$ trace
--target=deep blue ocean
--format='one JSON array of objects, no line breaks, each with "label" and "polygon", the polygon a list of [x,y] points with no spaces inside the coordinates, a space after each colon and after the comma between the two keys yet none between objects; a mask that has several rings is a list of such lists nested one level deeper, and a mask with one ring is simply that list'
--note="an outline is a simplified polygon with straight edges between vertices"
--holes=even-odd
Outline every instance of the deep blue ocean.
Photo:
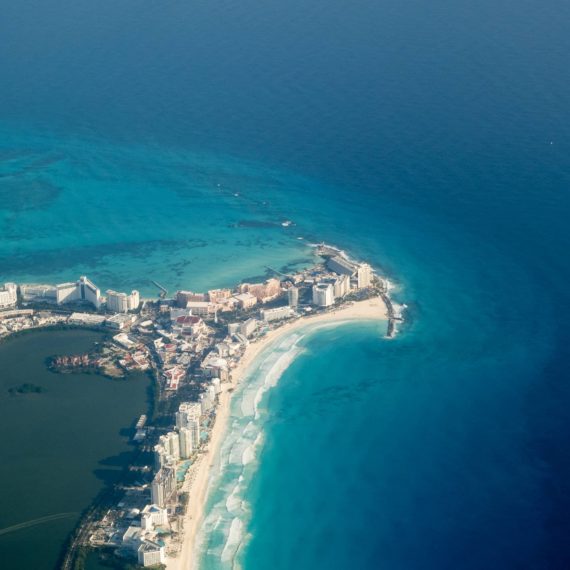
[{"label": "deep blue ocean", "polygon": [[[0,0],[0,280],[54,282],[86,274],[103,289],[137,287],[148,296],[156,293],[149,281],[197,290],[264,274],[266,268],[310,264],[310,242],[325,240],[369,261],[397,285],[395,297],[409,306],[408,319],[399,336],[388,342],[375,325],[348,325],[289,339],[251,371],[252,391],[235,399],[232,426],[242,439],[228,439],[221,457],[228,459],[212,491],[202,539],[202,568],[289,569],[564,569],[570,567],[570,375],[570,229],[570,4],[561,0],[401,0],[179,1]],[[271,389],[259,390],[269,373]]]}]

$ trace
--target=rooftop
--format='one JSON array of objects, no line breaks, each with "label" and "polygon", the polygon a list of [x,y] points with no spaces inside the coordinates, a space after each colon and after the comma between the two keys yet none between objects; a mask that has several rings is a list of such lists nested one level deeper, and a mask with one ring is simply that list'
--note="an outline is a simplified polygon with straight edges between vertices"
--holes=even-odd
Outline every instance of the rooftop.
[{"label": "rooftop", "polygon": [[192,316],[181,316],[176,319],[177,324],[195,324],[200,323],[201,319],[200,317]]}]

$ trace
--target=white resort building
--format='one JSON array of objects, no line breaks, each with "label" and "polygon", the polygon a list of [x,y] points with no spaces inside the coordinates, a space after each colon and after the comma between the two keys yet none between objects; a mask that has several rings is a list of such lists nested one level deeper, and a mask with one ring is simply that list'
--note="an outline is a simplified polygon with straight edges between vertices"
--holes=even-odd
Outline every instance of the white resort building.
[{"label": "white resort building", "polygon": [[330,306],[334,304],[334,286],[330,283],[320,283],[313,286],[312,291],[312,296],[313,304],[320,307],[326,307]]},{"label": "white resort building", "polygon": [[153,531],[157,527],[163,526],[163,527],[168,525],[168,520],[167,509],[161,508],[154,504],[150,505],[146,505],[141,512],[141,527],[147,531]]},{"label": "white resort building", "polygon": [[20,292],[23,302],[41,302],[56,303],[57,295],[56,287],[51,285],[33,284],[22,284],[20,287]]},{"label": "white resort building", "polygon": [[91,303],[97,310],[101,304],[100,291],[93,282],[91,282],[86,276],[81,276],[79,280],[75,282],[70,282],[56,285],[56,300],[57,304],[63,304],[71,302],[78,302],[82,301]]},{"label": "white resort building", "polygon": [[260,312],[260,316],[262,320],[266,322],[270,322],[285,319],[292,317],[294,313],[292,308],[289,305],[270,309],[262,309]]},{"label": "white resort building", "polygon": [[350,277],[356,273],[357,269],[356,265],[352,262],[340,256],[336,256],[327,260],[326,264],[329,269],[340,275],[346,275]]},{"label": "white resort building", "polygon": [[140,545],[137,551],[138,564],[139,564],[145,567],[154,566],[165,563],[165,551],[164,546],[156,542],[149,540],[144,540]]},{"label": "white resort building", "polygon": [[11,308],[15,306],[17,302],[17,285],[13,283],[6,283],[0,290],[0,309]]},{"label": "white resort building", "polygon": [[372,282],[372,270],[370,265],[366,263],[363,263],[358,266],[357,275],[357,281],[358,285],[357,285],[359,289],[369,287]]},{"label": "white resort building", "polygon": [[[194,432],[191,428],[187,427],[181,427],[179,433],[180,455],[181,459],[188,459],[192,454],[194,447]],[[196,442],[196,446],[199,444]]]},{"label": "white resort building", "polygon": [[137,309],[140,303],[140,295],[138,291],[134,290],[128,295],[125,293],[109,290],[106,292],[107,296],[107,309],[112,312],[119,313],[125,313]]},{"label": "white resort building", "polygon": [[351,288],[351,281],[349,275],[340,275],[335,281],[333,286],[334,288],[334,298],[342,298],[350,292]]},{"label": "white resort building", "polygon": [[164,508],[176,492],[176,467],[164,466],[156,473],[151,485],[151,497],[152,503]]},{"label": "white resort building", "polygon": [[287,295],[288,293],[288,302],[289,306],[295,308],[298,306],[299,296],[299,291],[297,287],[293,286],[291,286],[288,290]]}]

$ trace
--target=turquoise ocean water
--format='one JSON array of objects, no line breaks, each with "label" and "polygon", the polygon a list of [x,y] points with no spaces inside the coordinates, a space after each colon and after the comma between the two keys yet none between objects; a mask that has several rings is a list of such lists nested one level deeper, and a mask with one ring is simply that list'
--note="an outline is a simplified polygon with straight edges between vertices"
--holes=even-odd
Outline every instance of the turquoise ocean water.
[{"label": "turquoise ocean water", "polygon": [[[396,283],[396,298],[409,304],[408,322],[394,341],[383,341],[377,327],[348,325],[291,338],[260,362],[234,403],[232,429],[221,456],[205,522],[201,558],[203,567],[331,569],[568,568],[569,560],[568,362],[570,165],[569,82],[567,70],[569,7],[564,1],[342,1],[294,0],[143,3],[124,0],[113,3],[26,0],[2,7],[0,63],[4,87],[0,103],[0,280],[58,281],[86,273],[103,288],[137,288],[152,296],[151,278],[174,288],[200,289],[263,274],[266,266],[304,265],[312,260],[308,242],[327,240],[369,260]],[[276,385],[262,393],[269,372]]]}]

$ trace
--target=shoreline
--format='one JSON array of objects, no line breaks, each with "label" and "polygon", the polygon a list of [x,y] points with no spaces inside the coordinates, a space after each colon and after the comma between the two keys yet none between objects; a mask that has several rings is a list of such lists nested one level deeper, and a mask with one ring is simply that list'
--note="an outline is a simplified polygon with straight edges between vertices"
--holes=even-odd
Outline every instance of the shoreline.
[{"label": "shoreline", "polygon": [[261,353],[272,344],[284,336],[298,330],[316,325],[339,324],[350,322],[385,321],[389,320],[389,310],[381,296],[361,301],[357,301],[326,313],[306,315],[272,330],[258,340],[248,345],[237,366],[232,370],[230,381],[224,384],[217,408],[215,422],[207,447],[191,467],[187,475],[189,500],[187,512],[184,516],[184,535],[181,550],[177,557],[166,559],[166,570],[188,570],[195,567],[197,554],[196,543],[198,532],[202,522],[209,491],[212,469],[215,465],[224,439],[229,418],[233,391],[247,375],[250,367]]},{"label": "shoreline", "polygon": [[[216,489],[215,468],[219,467],[225,442],[230,440],[234,431],[228,432],[234,389],[258,368],[262,351],[269,359],[279,348],[281,339],[296,332],[312,334],[321,328],[335,327],[352,322],[384,322],[385,334],[378,330],[378,337],[393,338],[396,333],[396,322],[402,321],[401,307],[392,302],[390,296],[391,282],[377,275],[368,263],[351,260],[341,249],[324,244],[314,245],[323,261],[292,276],[267,268],[281,276],[261,283],[245,283],[233,289],[213,290],[204,294],[178,290],[176,297],[137,307],[137,311],[111,317],[101,316],[99,290],[90,282],[97,298],[84,301],[95,305],[97,316],[93,319],[90,313],[72,313],[66,320],[50,312],[14,311],[16,320],[3,327],[6,337],[28,330],[65,328],[69,321],[80,328],[108,327],[112,336],[106,346],[104,362],[128,371],[149,369],[154,379],[154,408],[162,402],[171,402],[172,390],[177,391],[179,382],[189,380],[192,374],[203,380],[199,397],[191,392],[175,395],[175,406],[185,398],[199,403],[202,416],[209,416],[208,438],[192,445],[189,465],[181,485],[169,483],[173,470],[179,463],[171,445],[178,447],[178,424],[164,436],[167,446],[154,445],[155,460],[160,459],[160,466],[150,470],[152,475],[151,503],[159,506],[171,527],[170,539],[158,542],[154,520],[150,527],[132,522],[120,502],[109,508],[114,517],[82,521],[77,535],[65,554],[66,567],[78,557],[82,548],[110,546],[136,556],[140,564],[159,559],[170,570],[187,570],[198,566],[210,489]],[[125,495],[141,511],[149,506],[145,488],[126,487]],[[166,405],[163,410],[164,420],[171,426],[172,405]],[[287,305],[265,302],[286,296]],[[218,322],[218,311],[231,313]],[[136,437],[147,438],[147,433],[140,429]],[[267,382],[271,376],[267,373],[259,376]],[[125,538],[127,530],[134,538],[130,542]],[[250,382],[243,384],[243,390],[249,390]],[[207,322],[212,319],[212,306],[215,325]],[[194,298],[208,300],[198,304]],[[161,390],[170,391],[163,396]]]}]

